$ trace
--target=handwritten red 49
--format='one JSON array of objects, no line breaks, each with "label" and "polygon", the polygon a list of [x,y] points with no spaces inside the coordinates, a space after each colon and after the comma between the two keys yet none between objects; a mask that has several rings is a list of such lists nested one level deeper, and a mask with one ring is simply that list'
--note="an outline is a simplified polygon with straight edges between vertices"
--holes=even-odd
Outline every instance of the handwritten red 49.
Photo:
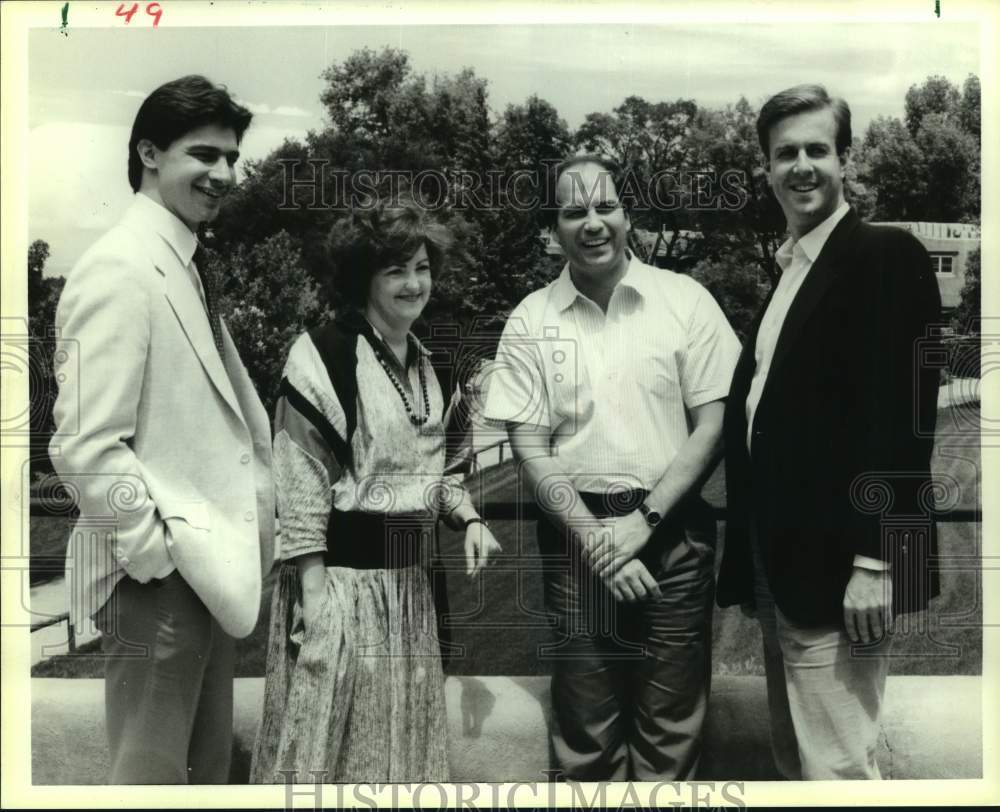
[{"label": "handwritten red 49", "polygon": [[[114,15],[126,18],[124,23],[129,24],[139,7],[139,3],[133,3],[129,9],[125,11],[125,3],[120,3]],[[145,5],[145,10],[146,14],[154,17],[153,27],[157,26],[162,15],[162,10],[159,2],[153,2]]]}]

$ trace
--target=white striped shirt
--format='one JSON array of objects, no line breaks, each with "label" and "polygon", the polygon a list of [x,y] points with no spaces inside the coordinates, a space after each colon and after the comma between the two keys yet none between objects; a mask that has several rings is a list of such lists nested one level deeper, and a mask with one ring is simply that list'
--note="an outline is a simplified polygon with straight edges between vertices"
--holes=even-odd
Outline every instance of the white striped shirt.
[{"label": "white striped shirt", "polygon": [[688,409],[726,397],[741,346],[715,300],[701,285],[689,277],[647,265],[632,256],[625,276],[613,291],[606,313],[575,288],[567,265],[555,281],[524,298],[508,319],[488,381],[485,418],[548,427],[553,452],[578,491],[603,492],[621,487],[653,489],[690,434]]}]

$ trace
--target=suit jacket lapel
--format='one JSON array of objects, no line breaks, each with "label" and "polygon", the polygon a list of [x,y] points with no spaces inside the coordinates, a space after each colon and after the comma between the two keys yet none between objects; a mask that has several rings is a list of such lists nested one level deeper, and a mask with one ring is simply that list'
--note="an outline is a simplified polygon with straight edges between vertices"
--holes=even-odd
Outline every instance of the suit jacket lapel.
[{"label": "suit jacket lapel", "polygon": [[206,373],[223,399],[242,420],[243,415],[231,382],[216,347],[203,302],[194,286],[186,268],[182,266],[174,251],[160,235],[153,233],[150,237],[151,252],[154,265],[165,278],[165,296]]},{"label": "suit jacket lapel", "polygon": [[734,372],[726,408],[727,446],[731,443],[738,443],[740,447],[745,447],[746,423],[745,406],[755,368],[755,350],[758,333],[764,315],[776,289],[776,284],[771,289],[760,307],[744,343]]},{"label": "suit jacket lapel", "polygon": [[833,230],[816,260],[810,269],[791,305],[781,328],[761,401],[763,403],[772,384],[779,377],[781,365],[797,342],[799,334],[837,277],[843,266],[841,260],[844,253],[851,244],[853,232],[860,224],[860,220],[854,210],[850,209]]}]

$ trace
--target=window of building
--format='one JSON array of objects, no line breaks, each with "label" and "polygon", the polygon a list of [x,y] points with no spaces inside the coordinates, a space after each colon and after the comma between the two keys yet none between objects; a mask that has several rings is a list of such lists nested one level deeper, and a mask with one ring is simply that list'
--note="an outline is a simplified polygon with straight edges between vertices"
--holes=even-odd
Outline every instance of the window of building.
[{"label": "window of building", "polygon": [[940,277],[955,277],[954,263],[955,254],[933,253],[930,255],[931,263],[936,275]]}]

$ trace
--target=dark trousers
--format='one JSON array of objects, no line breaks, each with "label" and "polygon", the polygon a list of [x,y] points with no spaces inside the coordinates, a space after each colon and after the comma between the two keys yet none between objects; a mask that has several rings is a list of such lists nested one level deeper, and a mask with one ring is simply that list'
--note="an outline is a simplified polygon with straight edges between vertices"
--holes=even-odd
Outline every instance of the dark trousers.
[{"label": "dark trousers", "polygon": [[[630,604],[617,602],[601,581],[581,562],[577,547],[545,520],[538,522],[539,549],[543,557],[546,606],[557,618],[557,640],[541,654],[554,662],[551,688],[554,719],[551,734],[557,764],[565,777],[581,781],[612,780],[689,780],[698,766],[710,684],[711,621],[714,592],[715,521],[701,502],[658,527],[639,557],[660,585],[663,597]],[[582,495],[596,516],[631,510],[602,509],[603,496]]]},{"label": "dark trousers", "polygon": [[125,576],[95,619],[102,632],[102,650],[106,658],[106,723],[109,742],[112,784],[220,784],[228,781],[232,743],[234,641],[220,627],[185,580],[176,571],[163,580],[141,584]]}]

